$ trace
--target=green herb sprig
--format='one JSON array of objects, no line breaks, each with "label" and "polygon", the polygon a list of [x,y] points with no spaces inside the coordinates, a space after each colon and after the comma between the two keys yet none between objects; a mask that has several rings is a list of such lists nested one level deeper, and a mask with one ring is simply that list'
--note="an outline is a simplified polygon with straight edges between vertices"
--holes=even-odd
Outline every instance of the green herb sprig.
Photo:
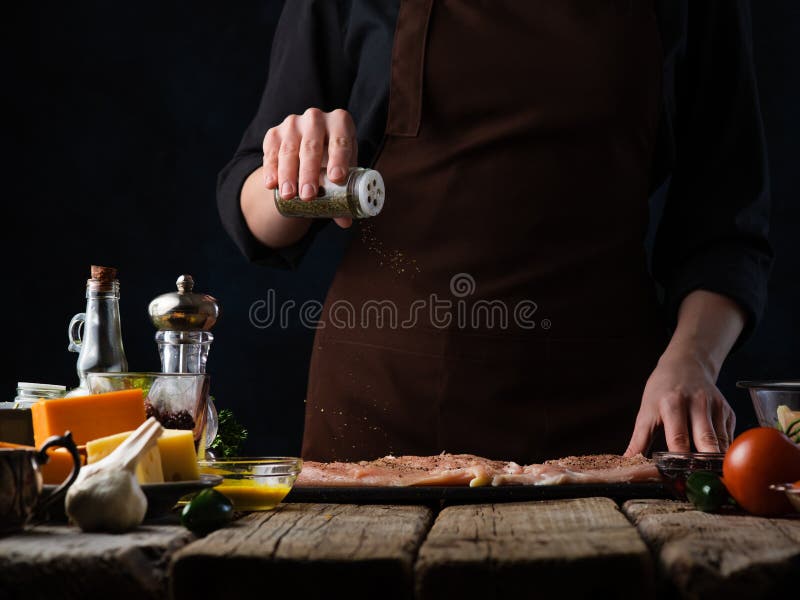
[{"label": "green herb sprig", "polygon": [[247,429],[237,421],[230,409],[221,409],[218,414],[218,432],[210,447],[214,454],[218,458],[229,458],[241,455],[243,445],[247,439],[248,435]]}]

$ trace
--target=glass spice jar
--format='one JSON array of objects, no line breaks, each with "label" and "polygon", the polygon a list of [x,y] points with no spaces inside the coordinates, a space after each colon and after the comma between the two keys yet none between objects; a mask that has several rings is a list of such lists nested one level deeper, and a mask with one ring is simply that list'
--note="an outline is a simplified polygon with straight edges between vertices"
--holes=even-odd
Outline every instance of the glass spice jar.
[{"label": "glass spice jar", "polygon": [[363,168],[350,168],[346,181],[342,184],[337,184],[330,181],[327,176],[327,171],[324,167],[320,172],[317,197],[309,200],[304,200],[297,196],[287,199],[282,198],[277,187],[274,191],[275,204],[279,212],[285,217],[332,218],[347,217],[357,219],[372,217],[380,213],[385,199],[385,188],[383,178],[376,170]]},{"label": "glass spice jar", "polygon": [[62,398],[66,393],[66,386],[59,385],[23,382],[18,382],[16,396],[13,403],[15,408],[28,408],[42,399]]}]

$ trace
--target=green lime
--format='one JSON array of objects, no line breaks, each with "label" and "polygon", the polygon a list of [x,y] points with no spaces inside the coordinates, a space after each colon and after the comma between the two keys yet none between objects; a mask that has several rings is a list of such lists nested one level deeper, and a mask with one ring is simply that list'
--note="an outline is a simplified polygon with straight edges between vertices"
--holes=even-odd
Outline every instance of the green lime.
[{"label": "green lime", "polygon": [[706,512],[714,512],[730,502],[730,496],[724,484],[718,475],[709,471],[697,471],[689,475],[686,484],[686,493],[687,497],[695,506],[699,510]]},{"label": "green lime", "polygon": [[232,520],[234,511],[231,501],[223,494],[213,489],[207,489],[198,493],[189,503],[185,505],[181,513],[181,523],[188,529],[200,537],[224,526]]}]

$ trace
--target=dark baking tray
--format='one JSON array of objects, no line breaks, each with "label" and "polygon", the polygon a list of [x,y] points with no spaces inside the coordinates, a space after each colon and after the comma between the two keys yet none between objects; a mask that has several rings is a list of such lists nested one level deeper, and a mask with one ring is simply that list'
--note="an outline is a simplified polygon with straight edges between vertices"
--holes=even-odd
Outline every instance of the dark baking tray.
[{"label": "dark baking tray", "polygon": [[640,498],[673,498],[669,487],[661,483],[624,483],[619,484],[578,484],[543,486],[526,485],[493,487],[487,486],[474,488],[433,486],[403,487],[294,487],[286,497],[285,502],[311,503],[386,504],[446,503],[488,503],[592,497],[608,497],[618,501]]}]

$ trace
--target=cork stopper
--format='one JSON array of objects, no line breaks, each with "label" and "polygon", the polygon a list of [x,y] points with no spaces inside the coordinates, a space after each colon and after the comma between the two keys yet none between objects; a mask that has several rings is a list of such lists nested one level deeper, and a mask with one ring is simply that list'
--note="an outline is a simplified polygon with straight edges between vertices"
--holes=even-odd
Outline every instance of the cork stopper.
[{"label": "cork stopper", "polygon": [[99,266],[95,265],[91,265],[91,279],[104,283],[111,283],[116,279],[117,269],[112,267]]}]

